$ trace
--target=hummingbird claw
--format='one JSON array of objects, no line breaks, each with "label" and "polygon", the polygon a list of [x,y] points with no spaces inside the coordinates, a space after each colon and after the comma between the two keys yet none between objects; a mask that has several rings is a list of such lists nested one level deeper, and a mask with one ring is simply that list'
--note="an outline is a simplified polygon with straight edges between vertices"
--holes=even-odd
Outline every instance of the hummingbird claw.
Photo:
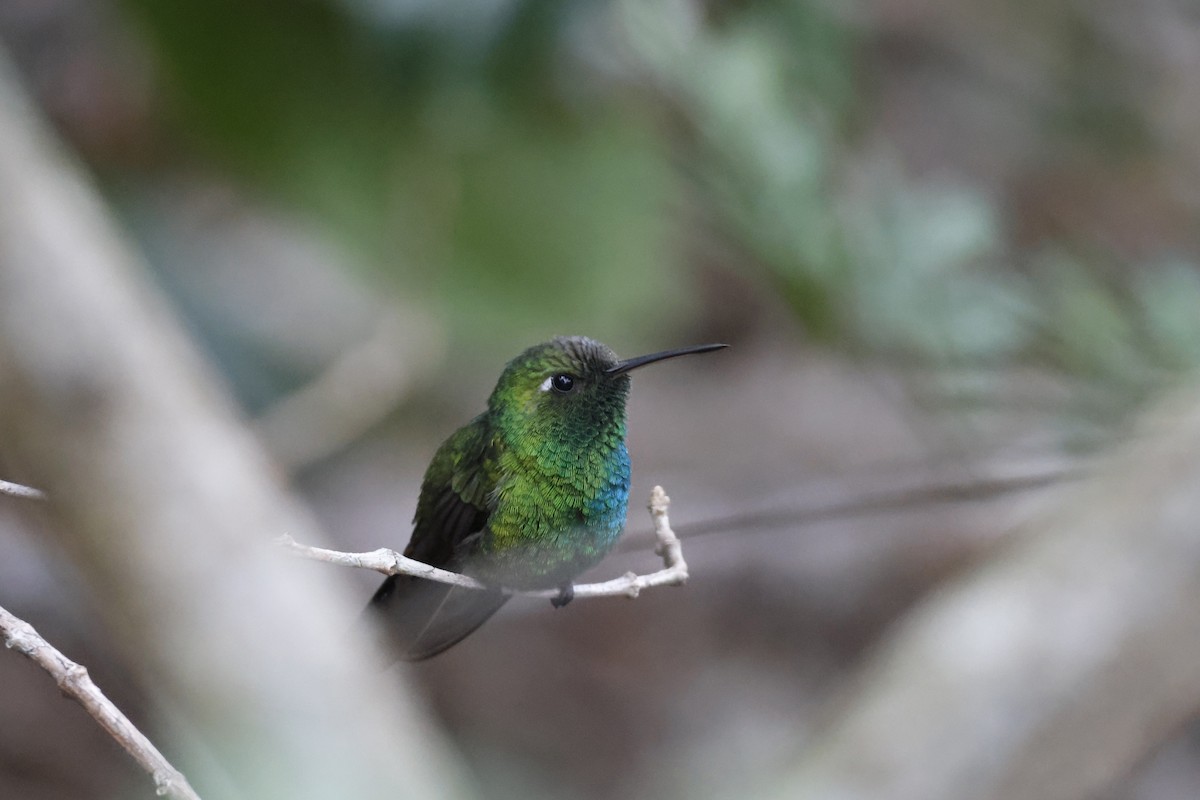
[{"label": "hummingbird claw", "polygon": [[551,598],[551,603],[554,608],[560,608],[570,603],[574,596],[574,588],[573,584],[569,582],[564,582],[559,589],[559,594],[555,597]]}]

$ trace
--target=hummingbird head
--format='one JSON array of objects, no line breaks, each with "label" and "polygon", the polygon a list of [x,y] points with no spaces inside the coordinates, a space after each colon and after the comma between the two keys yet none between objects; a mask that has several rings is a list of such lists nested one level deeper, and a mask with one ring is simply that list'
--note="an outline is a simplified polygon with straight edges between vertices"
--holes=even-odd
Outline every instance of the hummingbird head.
[{"label": "hummingbird head", "polygon": [[489,400],[489,408],[509,437],[537,447],[550,443],[583,448],[605,437],[623,439],[625,431],[625,407],[630,385],[629,371],[671,357],[725,348],[723,344],[693,346],[622,360],[606,345],[587,337],[573,336],[556,338],[528,349],[507,364]]}]

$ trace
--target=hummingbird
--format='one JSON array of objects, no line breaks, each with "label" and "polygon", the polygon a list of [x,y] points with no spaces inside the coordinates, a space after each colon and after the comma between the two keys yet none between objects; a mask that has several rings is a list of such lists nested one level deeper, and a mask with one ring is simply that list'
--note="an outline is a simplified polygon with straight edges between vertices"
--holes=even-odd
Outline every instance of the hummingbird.
[{"label": "hummingbird", "polygon": [[403,555],[428,564],[474,577],[490,588],[470,589],[403,575],[388,576],[368,606],[383,614],[395,638],[400,660],[417,661],[437,655],[464,639],[493,615],[509,599],[505,589],[560,589],[551,602],[556,609],[573,599],[572,579],[597,563],[612,549],[624,528],[630,484],[630,461],[626,445],[626,407],[632,370],[667,359],[722,349],[725,343],[691,346],[620,360],[608,346],[585,336],[558,337],[529,348],[507,364],[488,400],[487,410],[453,433],[439,446],[424,476],[413,521],[413,533]]}]

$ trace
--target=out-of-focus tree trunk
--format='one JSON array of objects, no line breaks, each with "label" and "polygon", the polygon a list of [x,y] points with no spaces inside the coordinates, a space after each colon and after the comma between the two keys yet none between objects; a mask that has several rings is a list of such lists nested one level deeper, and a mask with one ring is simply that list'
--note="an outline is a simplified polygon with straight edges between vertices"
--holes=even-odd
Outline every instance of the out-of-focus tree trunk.
[{"label": "out-of-focus tree trunk", "polygon": [[272,548],[271,539],[285,532],[309,542],[321,539],[305,512],[293,502],[182,332],[76,165],[59,148],[0,56],[0,424],[0,445],[9,461],[20,466],[20,477],[48,491],[52,527],[88,582],[98,608],[127,662],[141,673],[173,737],[158,742],[206,798],[352,798],[455,797],[464,793],[456,763],[413,701],[363,656],[370,646],[354,624],[360,610],[341,586],[338,570],[301,563]]},{"label": "out-of-focus tree trunk", "polygon": [[816,738],[797,770],[783,781],[779,796],[840,800],[1083,800],[1115,781],[1200,709],[1200,400],[1200,392],[1181,393],[1144,418],[1132,441],[1066,497],[1060,508],[1023,530],[987,563],[931,597],[908,617],[862,672],[823,736]]}]

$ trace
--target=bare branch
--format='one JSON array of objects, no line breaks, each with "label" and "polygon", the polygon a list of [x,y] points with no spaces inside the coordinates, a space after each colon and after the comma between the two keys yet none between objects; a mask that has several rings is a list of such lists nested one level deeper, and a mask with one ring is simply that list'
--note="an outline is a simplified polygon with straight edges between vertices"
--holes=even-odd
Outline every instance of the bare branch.
[{"label": "bare branch", "polygon": [[86,668],[72,661],[51,645],[28,623],[0,607],[0,631],[3,635],[6,648],[15,650],[35,662],[53,677],[62,692],[79,703],[134,759],[155,781],[157,794],[177,800],[200,800],[186,779],[103,693],[91,678]]},{"label": "bare branch", "polygon": [[7,495],[20,498],[41,500],[45,498],[45,494],[41,491],[32,487],[27,486],[11,482],[0,480],[0,494]]},{"label": "bare branch", "polygon": [[846,499],[787,508],[760,508],[730,516],[678,525],[679,536],[689,538],[733,532],[743,533],[753,531],[805,526],[868,515],[902,511],[946,504],[986,502],[1003,496],[1040,490],[1077,481],[1087,474],[1088,464],[1075,461],[1035,470],[1022,470],[1013,474],[962,480],[934,480],[898,488],[866,491]]},{"label": "bare branch", "polygon": [[[747,512],[673,526],[680,538],[694,538],[735,532],[742,534],[788,527],[797,529],[820,523],[894,511],[902,511],[944,504],[984,502],[1008,495],[1040,490],[1076,481],[1087,474],[1087,464],[1073,462],[1035,470],[1023,470],[1014,474],[978,478],[974,480],[935,480],[894,489],[877,489],[867,490],[843,500],[780,508],[755,508]],[[354,555],[310,547],[307,557],[342,565],[376,570],[391,575],[397,556],[408,565],[401,571],[434,569],[415,561],[405,559],[388,548]],[[45,494],[38,489],[0,480],[0,494],[30,499],[45,499]],[[639,534],[624,537],[616,552],[629,552],[643,548],[645,544]],[[278,542],[286,547],[305,549],[288,537],[281,537]],[[422,571],[420,576],[454,583],[452,579],[431,577],[437,573]],[[306,463],[319,457],[315,453],[300,460]],[[309,422],[319,425],[314,416]],[[280,460],[279,452],[275,450],[276,461]]]},{"label": "bare branch", "polygon": [[[632,573],[604,582],[574,586],[574,597],[625,596],[635,598],[644,589],[662,586],[676,586],[684,584],[688,578],[688,568],[682,554],[681,543],[671,528],[668,513],[670,500],[661,486],[654,486],[648,506],[653,520],[657,544],[655,552],[663,559],[663,569],[646,575]],[[302,545],[287,535],[277,539],[277,543],[298,556],[341,566],[368,569],[387,575],[403,574],[471,589],[494,588],[468,576],[438,568],[407,557],[396,551],[386,548],[360,553],[349,553]],[[560,589],[532,590],[505,589],[508,594],[542,598],[554,598],[560,595]]]}]

